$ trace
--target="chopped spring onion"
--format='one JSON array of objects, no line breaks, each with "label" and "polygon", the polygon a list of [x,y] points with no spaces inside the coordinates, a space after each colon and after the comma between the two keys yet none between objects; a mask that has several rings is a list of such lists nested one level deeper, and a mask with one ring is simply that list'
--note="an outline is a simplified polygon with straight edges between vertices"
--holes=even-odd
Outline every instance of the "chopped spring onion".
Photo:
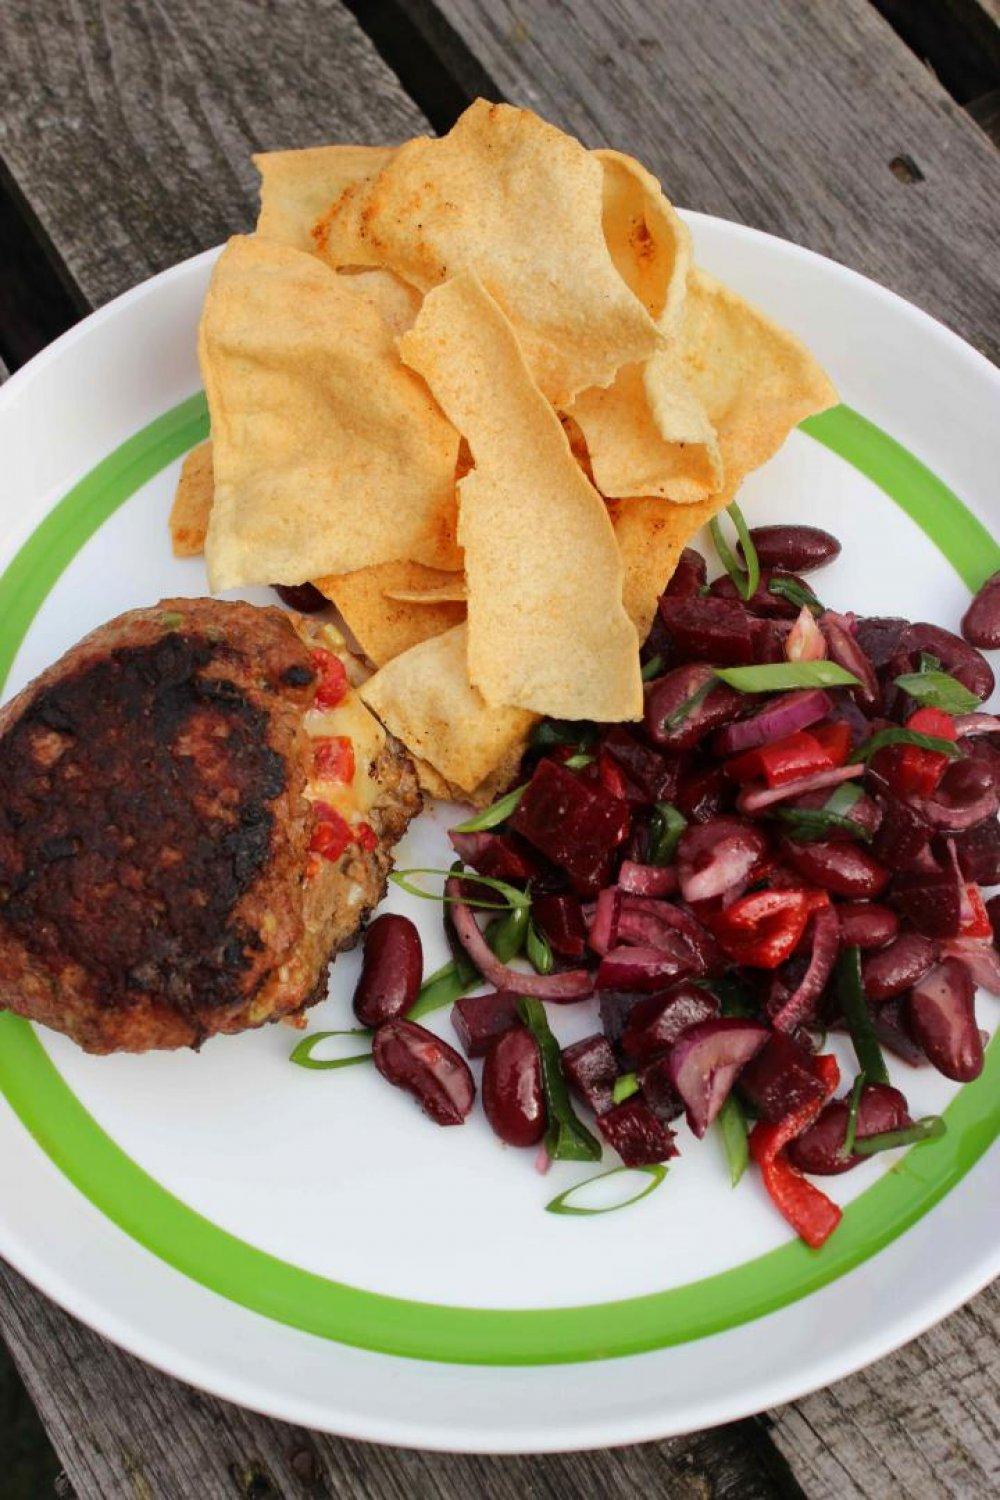
[{"label": "chopped spring onion", "polygon": [[857,677],[833,661],[824,659],[813,661],[779,663],[715,669],[715,676],[740,692],[757,693],[784,691],[788,689],[848,686],[861,686]]},{"label": "chopped spring onion", "polygon": [[716,1123],[723,1142],[730,1173],[732,1187],[737,1185],[745,1172],[749,1159],[747,1118],[737,1097],[730,1092],[716,1118]]},{"label": "chopped spring onion", "polygon": [[887,746],[900,744],[911,745],[943,755],[951,760],[960,754],[957,745],[950,740],[925,734],[900,726],[890,726],[876,732],[855,751],[851,758],[851,762],[868,762],[875,753]]},{"label": "chopped spring onion", "polygon": [[642,680],[646,682],[656,678],[662,671],[664,667],[664,659],[661,654],[657,654],[650,658],[642,668],[641,673]]},{"label": "chopped spring onion", "polygon": [[667,731],[672,731],[680,727],[699,708],[712,691],[715,685],[714,679],[711,675],[694,693],[680,703],[676,709],[663,719],[663,728]]},{"label": "chopped spring onion", "polygon": [[530,923],[530,906],[520,905],[511,909],[505,917],[495,919],[489,923],[485,934],[488,944],[500,962],[506,965],[524,949]]},{"label": "chopped spring onion", "polygon": [[838,830],[866,842],[871,842],[872,834],[867,828],[848,816],[822,809],[778,808],[772,809],[772,816],[783,824],[788,835],[796,842],[809,842],[826,839],[831,831]]},{"label": "chopped spring onion", "polygon": [[930,653],[921,651],[919,658],[918,669],[921,673],[937,671],[941,668],[941,662],[938,657]]},{"label": "chopped spring onion", "polygon": [[526,789],[526,783],[515,788],[479,813],[456,826],[452,831],[460,833],[469,833],[490,829],[506,821],[516,809]]},{"label": "chopped spring onion", "polygon": [[180,628],[184,621],[184,617],[179,611],[163,611],[160,616],[160,621],[163,626],[169,630],[174,630]]},{"label": "chopped spring onion", "polygon": [[372,1032],[364,1028],[350,1028],[339,1030],[326,1030],[313,1033],[299,1041],[290,1054],[289,1060],[298,1066],[314,1070],[328,1070],[341,1069],[370,1061],[372,1056],[370,1045],[366,1051],[339,1058],[314,1058],[312,1054],[316,1046],[332,1037],[352,1036],[365,1038],[370,1041]]},{"label": "chopped spring onion", "polygon": [[783,597],[800,608],[805,607],[816,617],[823,612],[824,607],[812,590],[792,577],[777,576],[771,578],[768,584],[768,592],[779,597]]},{"label": "chopped spring onion", "polygon": [[617,1077],[613,1086],[612,1093],[613,1104],[618,1105],[639,1091],[639,1084],[637,1076],[633,1071]]},{"label": "chopped spring onion", "polygon": [[[440,869],[433,867],[415,867],[391,872],[388,879],[408,893],[424,899],[453,905],[458,898],[462,903],[479,909],[503,911],[520,907],[530,908],[530,898],[528,894],[505,882],[470,871]],[[504,899],[503,903],[485,901],[472,897],[454,898],[428,891],[414,884],[409,877],[420,875],[434,875],[481,884],[502,895]]]},{"label": "chopped spring onion", "polygon": [[528,918],[525,939],[525,954],[532,967],[538,974],[543,975],[551,973],[554,967],[554,954],[546,937],[539,932],[534,921]]},{"label": "chopped spring onion", "polygon": [[943,1137],[947,1130],[946,1121],[940,1116],[929,1116],[918,1120],[911,1126],[865,1137],[855,1143],[854,1153],[863,1156],[873,1155],[883,1151],[905,1146],[918,1144]]},{"label": "chopped spring onion", "polygon": [[745,570],[723,536],[718,518],[713,518],[710,523],[710,531],[718,554],[741,598],[748,601],[755,593],[760,583],[760,570],[757,552],[744,517],[738,505],[734,502],[725,508],[736,529],[745,561]]},{"label": "chopped spring onion", "polygon": [[862,789],[855,782],[845,781],[836,787],[823,805],[823,811],[839,815],[845,815],[863,795]]},{"label": "chopped spring onion", "polygon": [[842,1159],[847,1159],[854,1154],[860,1105],[862,1093],[867,1081],[866,1075],[862,1069],[855,1079],[851,1093],[844,1141],[839,1153]]},{"label": "chopped spring onion", "polygon": [[894,679],[895,685],[923,706],[933,708],[952,714],[959,714],[975,711],[979,706],[979,699],[958,680],[946,672],[921,668],[920,672],[902,674]]},{"label": "chopped spring onion", "polygon": [[[667,1173],[667,1168],[657,1163],[635,1167],[622,1166],[594,1176],[572,1186],[546,1204],[546,1211],[556,1214],[583,1216],[591,1216],[613,1212],[639,1202],[661,1184]],[[638,1191],[616,1201],[602,1206],[590,1207],[572,1202],[573,1197],[594,1184],[620,1175],[635,1176],[638,1173],[652,1179]]]},{"label": "chopped spring onion", "polygon": [[581,769],[593,763],[595,757],[587,753],[578,753],[569,757],[564,763],[567,768],[572,770]]},{"label": "chopped spring onion", "polygon": [[483,981],[476,970],[472,978],[468,978],[456,962],[452,961],[438,969],[425,980],[413,1005],[407,1013],[407,1019],[414,1020],[453,1003],[470,989],[478,987]]},{"label": "chopped spring onion", "polygon": [[759,1001],[745,982],[731,974],[714,977],[710,980],[698,980],[694,982],[718,998],[723,1016],[730,1017],[752,1017],[757,1015],[760,1007]]},{"label": "chopped spring onion", "polygon": [[837,991],[843,1014],[848,1026],[859,1065],[869,1082],[888,1084],[889,1079],[879,1043],[877,1038],[862,981],[860,951],[856,944],[843,949],[837,965]]},{"label": "chopped spring onion", "polygon": [[650,864],[660,866],[668,865],[673,861],[680,838],[687,826],[687,821],[673,804],[666,802],[660,802],[655,804],[650,826],[650,845],[648,859]]},{"label": "chopped spring onion", "polygon": [[537,998],[521,997],[518,1001],[519,1014],[538,1044],[542,1071],[542,1084],[548,1123],[544,1142],[550,1160],[601,1160],[602,1146],[574,1113],[562,1069],[559,1045],[549,1026],[544,1007]]},{"label": "chopped spring onion", "polygon": [[591,746],[598,740],[598,732],[595,726],[584,721],[579,722],[549,719],[545,719],[535,726],[530,736],[530,746],[536,750],[547,750],[557,746],[571,745],[583,750]]}]

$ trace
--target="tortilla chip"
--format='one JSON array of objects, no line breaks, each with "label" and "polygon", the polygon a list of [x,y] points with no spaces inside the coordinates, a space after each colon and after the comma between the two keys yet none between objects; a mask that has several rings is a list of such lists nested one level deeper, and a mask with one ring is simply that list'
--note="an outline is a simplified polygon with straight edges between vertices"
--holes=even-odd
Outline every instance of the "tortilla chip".
[{"label": "tortilla chip", "polygon": [[197,556],[203,551],[214,495],[213,461],[211,440],[207,439],[191,450],[184,458],[169,518],[173,554],[178,557]]},{"label": "tortilla chip", "polygon": [[[425,602],[424,595],[435,588],[446,589],[453,575],[408,561],[397,561],[340,575],[323,577],[313,581],[322,593],[334,603],[364,654],[377,666],[381,666],[412,647],[461,623],[465,617],[465,604],[457,600]],[[392,590],[410,591],[422,600],[418,603],[401,601],[393,596]]]},{"label": "tortilla chip", "polygon": [[695,504],[681,505],[655,497],[610,501],[608,505],[624,568],[623,602],[641,641],[645,640],[655,616],[658,599],[675,570],[681,552],[704,524],[732,501],[734,491],[727,490]]},{"label": "tortilla chip", "polygon": [[419,311],[422,299],[420,293],[389,271],[377,268],[370,268],[338,273],[349,278],[348,284],[351,289],[366,297],[380,315],[395,337],[399,337],[411,327]]},{"label": "tortilla chip", "polygon": [[466,270],[475,274],[511,320],[537,383],[555,404],[566,404],[583,388],[608,385],[621,365],[647,357],[660,343],[654,321],[617,271],[602,230],[603,170],[600,161],[573,139],[527,110],[476,100],[443,139],[416,138],[400,148],[376,178],[345,193],[315,230],[316,251],[334,265],[381,263],[424,291]]},{"label": "tortilla chip", "polygon": [[414,761],[421,790],[427,794],[440,800],[455,801],[477,808],[487,807],[511,787],[518,775],[523,757],[528,748],[529,736],[527,732],[521,740],[516,743],[491,774],[470,791],[465,791],[449,783],[427,762],[415,756]]},{"label": "tortilla chip", "polygon": [[260,209],[256,229],[258,237],[287,245],[298,250],[312,252],[314,248],[310,230],[319,216],[352,184],[374,175],[389,161],[395,148],[357,145],[335,145],[255,154],[252,159],[260,175]]},{"label": "tortilla chip", "polygon": [[536,717],[518,708],[491,708],[469,683],[467,671],[467,630],[462,624],[397,656],[372,676],[360,689],[362,698],[390,732],[396,736],[412,754],[429,763],[440,777],[464,794],[470,792],[508,761],[518,747],[523,745]]},{"label": "tortilla chip", "polygon": [[422,374],[439,403],[469,443],[475,467],[460,483],[459,539],[464,550],[468,592],[469,677],[490,704],[515,706],[561,717],[615,720],[642,717],[642,692],[635,632],[622,605],[622,567],[606,507],[574,459],[560,421],[532,379],[512,326],[481,284],[467,273],[428,293],[415,326],[399,343],[403,359]]},{"label": "tortilla chip", "polygon": [[455,541],[455,473],[459,439],[418,378],[401,364],[392,332],[369,299],[313,257],[276,243],[236,236],[217,262],[201,317],[199,351],[211,417],[216,493],[205,546],[212,590],[256,582],[293,584],[404,557],[449,570],[462,567]]},{"label": "tortilla chip", "polygon": [[463,575],[450,575],[451,581],[429,589],[397,588],[386,589],[386,597],[401,602],[422,605],[456,602],[466,602],[468,595],[467,583]]},{"label": "tortilla chip", "polygon": [[602,166],[602,226],[608,249],[619,273],[664,333],[676,324],[684,300],[687,278],[693,259],[690,233],[663,192],[658,180],[634,158],[614,150],[597,150],[593,154]]}]

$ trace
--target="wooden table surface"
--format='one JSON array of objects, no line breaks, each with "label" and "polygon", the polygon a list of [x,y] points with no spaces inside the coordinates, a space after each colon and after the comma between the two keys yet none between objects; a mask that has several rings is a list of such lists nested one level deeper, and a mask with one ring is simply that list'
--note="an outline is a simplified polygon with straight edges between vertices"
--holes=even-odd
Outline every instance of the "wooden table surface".
[{"label": "wooden table surface", "polygon": [[[256,207],[251,151],[329,141],[391,141],[431,127],[443,131],[475,93],[532,106],[586,141],[630,149],[659,174],[674,201],[776,232],[865,272],[936,315],[994,359],[1000,349],[1000,155],[980,124],[998,117],[998,0],[946,0],[908,7],[919,47],[955,46],[932,62],[966,110],[880,15],[908,8],[882,0],[690,0],[352,0],[7,0],[0,14],[0,356],[12,367],[79,314],[163,268],[252,224]],[[604,1453],[502,1459],[420,1454],[310,1434],[229,1406],[154,1371],[88,1331],[0,1265],[0,1326],[78,1497],[460,1496],[593,1495],[884,1497],[983,1496],[1000,1492],[1000,1295],[995,1287],[921,1339],[873,1367],[768,1415],[689,1437]]]}]

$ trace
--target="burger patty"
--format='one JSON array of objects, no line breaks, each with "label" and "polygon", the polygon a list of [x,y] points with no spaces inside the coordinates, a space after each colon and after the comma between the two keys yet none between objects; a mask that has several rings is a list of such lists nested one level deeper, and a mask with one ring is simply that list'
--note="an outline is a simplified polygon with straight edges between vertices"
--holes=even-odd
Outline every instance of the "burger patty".
[{"label": "burger patty", "polygon": [[[331,954],[352,943],[383,892],[393,846],[420,805],[414,769],[402,749],[365,710],[349,686],[337,712],[355,732],[345,778],[332,791],[340,811],[331,811],[315,781],[314,736],[330,719],[315,703],[322,662],[314,627],[279,610],[203,599],[178,599],[128,613],[96,630],[0,711],[0,1006],[65,1032],[93,1053],[183,1046],[292,1014],[323,996]],[[316,827],[321,818],[334,819],[344,847],[317,854]]]}]

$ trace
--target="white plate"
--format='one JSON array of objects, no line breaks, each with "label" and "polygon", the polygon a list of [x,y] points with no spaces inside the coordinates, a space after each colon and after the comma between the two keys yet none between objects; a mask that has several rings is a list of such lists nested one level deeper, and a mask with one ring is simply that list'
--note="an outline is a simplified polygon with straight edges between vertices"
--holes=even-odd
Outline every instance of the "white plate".
[{"label": "white plate", "polygon": [[[752,1176],[730,1191],[718,1142],[681,1136],[682,1154],[661,1188],[632,1210],[588,1221],[545,1214],[544,1203],[588,1169],[562,1164],[542,1179],[528,1154],[499,1147],[478,1113],[462,1130],[440,1131],[367,1068],[306,1074],[286,1062],[294,1034],[281,1027],[209,1044],[202,1053],[92,1059],[63,1039],[4,1016],[0,1033],[0,1252],[61,1304],[139,1356],[224,1397],[304,1425],[405,1445],[502,1451],[558,1449],[642,1440],[736,1418],[830,1382],[918,1333],[984,1285],[1000,1265],[1000,1152],[989,1148],[997,1129],[997,1047],[984,1077],[949,1107],[949,1136],[894,1165],[883,1156],[830,1185],[848,1209],[842,1227],[818,1255],[793,1242]],[[822,576],[821,594],[835,606],[957,624],[973,584],[997,566],[998,373],[948,331],[886,291],[815,255],[750,230],[691,214],[699,261],[803,336],[834,377],[849,408],[820,419],[747,483],[740,497],[754,522],[801,519],[829,525],[844,541],[843,557]],[[0,392],[0,450],[4,455],[0,597],[0,668],[12,693],[96,623],[170,593],[203,593],[202,562],[172,560],[164,527],[181,454],[203,431],[194,331],[212,257],[205,254],[138,288],[72,330]],[[444,811],[420,819],[399,851],[400,864],[442,864]],[[313,1027],[346,1025],[356,956],[336,963],[329,999],[312,1013]],[[916,1114],[944,1109],[957,1090],[927,1069],[900,1077]],[[394,894],[390,903],[422,922],[429,969],[445,958],[437,910]],[[564,1040],[593,1027],[570,1007],[554,1019]],[[981,1023],[993,1028],[997,1002],[979,997]],[[446,1011],[430,1021],[450,1034]]]}]

